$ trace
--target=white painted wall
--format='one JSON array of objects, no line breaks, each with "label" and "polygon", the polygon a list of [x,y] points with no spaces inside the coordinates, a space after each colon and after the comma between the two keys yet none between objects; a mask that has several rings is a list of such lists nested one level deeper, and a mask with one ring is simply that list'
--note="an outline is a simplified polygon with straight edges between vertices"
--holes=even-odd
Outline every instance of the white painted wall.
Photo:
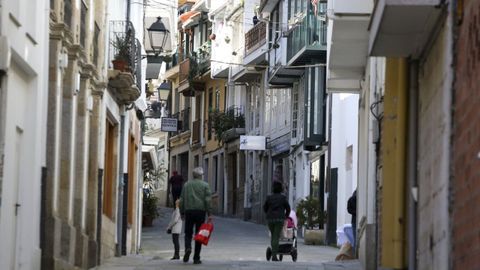
[{"label": "white painted wall", "polygon": [[[4,60],[11,54],[11,61],[1,86],[1,100],[6,104],[0,104],[6,114],[2,115],[0,132],[4,132],[3,137],[5,141],[0,142],[4,147],[4,154],[3,181],[1,182],[0,227],[0,269],[39,269],[41,252],[39,248],[40,230],[40,199],[41,169],[45,164],[46,110],[47,100],[48,68],[44,68],[48,60],[48,39],[49,1],[43,0],[36,1],[20,0],[3,2],[0,8],[0,36],[5,36],[9,43],[8,52],[0,56]],[[15,203],[20,205],[16,210]]]},{"label": "white painted wall", "polygon": [[365,14],[369,14],[371,11],[373,7],[373,1],[371,0],[359,0],[355,1],[345,0],[332,0],[328,2],[332,4],[328,6],[331,6],[333,10],[334,13],[341,14],[359,14],[357,15]]},{"label": "white painted wall", "polygon": [[351,216],[347,211],[347,201],[357,186],[358,130],[358,104],[359,96],[354,94],[332,94],[332,127],[331,150],[331,168],[338,168],[337,214],[337,228],[341,228],[344,224],[351,223]]},{"label": "white painted wall", "polygon": [[[370,109],[373,103],[383,94],[385,82],[385,58],[379,57],[371,57],[367,63],[366,72],[365,76],[366,80],[360,95],[359,106],[358,143],[358,175],[357,198],[357,224],[364,218],[367,225],[375,226],[376,218],[376,180],[377,176],[376,171],[376,148],[375,144],[378,132],[378,127],[375,119]],[[364,268],[367,269],[376,263],[376,250],[372,249],[367,242],[365,230],[358,226],[362,233],[358,234],[359,242],[359,258]],[[369,237],[375,237],[369,234]]]}]

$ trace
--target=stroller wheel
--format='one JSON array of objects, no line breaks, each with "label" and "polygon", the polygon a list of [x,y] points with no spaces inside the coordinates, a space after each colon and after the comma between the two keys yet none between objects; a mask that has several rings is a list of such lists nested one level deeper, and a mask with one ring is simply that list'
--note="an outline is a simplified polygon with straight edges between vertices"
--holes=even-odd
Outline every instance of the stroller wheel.
[{"label": "stroller wheel", "polygon": [[298,250],[294,249],[291,251],[292,261],[295,262],[297,261],[297,254],[298,256],[297,251]]},{"label": "stroller wheel", "polygon": [[272,251],[271,247],[268,247],[266,251],[266,257],[267,261],[271,261],[270,260],[272,256]]},{"label": "stroller wheel", "polygon": [[280,262],[281,261],[283,260],[283,256],[281,253],[278,258]]}]

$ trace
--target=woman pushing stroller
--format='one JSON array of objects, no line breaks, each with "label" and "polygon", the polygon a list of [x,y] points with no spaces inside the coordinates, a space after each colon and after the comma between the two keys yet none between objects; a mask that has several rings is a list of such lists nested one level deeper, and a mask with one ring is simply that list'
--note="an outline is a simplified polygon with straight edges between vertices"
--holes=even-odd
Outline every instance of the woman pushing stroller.
[{"label": "woman pushing stroller", "polygon": [[279,250],[279,241],[280,237],[285,221],[289,216],[291,209],[287,199],[285,195],[281,194],[283,190],[283,186],[281,182],[275,181],[273,183],[273,194],[269,195],[266,200],[263,207],[266,217],[271,236],[272,261],[279,261],[277,254]]}]

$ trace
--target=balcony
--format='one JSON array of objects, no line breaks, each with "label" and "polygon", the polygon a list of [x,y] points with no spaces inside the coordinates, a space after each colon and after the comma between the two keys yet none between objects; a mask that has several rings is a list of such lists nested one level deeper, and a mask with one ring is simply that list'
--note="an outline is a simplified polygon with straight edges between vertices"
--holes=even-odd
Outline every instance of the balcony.
[{"label": "balcony", "polygon": [[245,34],[245,55],[248,55],[257,49],[262,45],[266,43],[266,23],[262,21],[261,21],[251,29]]},{"label": "balcony", "polygon": [[257,64],[266,61],[267,43],[266,35],[267,33],[267,25],[264,21],[259,21],[255,26],[245,33],[245,49],[244,64]]},{"label": "balcony", "polygon": [[177,135],[190,131],[190,108],[187,108],[183,110],[172,115],[173,118],[177,118],[178,122],[178,130],[176,134]]},{"label": "balcony", "polygon": [[171,61],[167,61],[166,64],[166,70],[164,76],[164,78],[171,80],[179,76],[180,68],[180,63],[184,61],[184,57],[183,53],[181,53],[177,52],[171,56]]},{"label": "balcony", "polygon": [[327,26],[325,16],[326,7],[325,3],[319,3],[319,15],[316,17],[310,9],[307,13],[301,12],[294,15],[289,21],[289,29],[283,33],[287,38],[287,63],[291,66],[326,62]]},{"label": "balcony", "polygon": [[209,116],[209,126],[214,130],[216,139],[220,141],[227,142],[234,140],[245,134],[245,127],[244,106],[231,106],[224,112],[216,110],[211,112]]},{"label": "balcony", "polygon": [[421,56],[429,39],[436,28],[446,8],[446,4],[441,0],[377,0],[375,6],[370,22],[369,53],[372,56],[403,57],[408,57],[417,58]]},{"label": "balcony", "polygon": [[210,71],[210,53],[199,53],[199,56],[191,56],[187,58],[180,63],[179,72],[179,86],[178,91],[187,96],[194,96],[195,92],[194,91],[205,91],[204,75]]},{"label": "balcony", "polygon": [[373,0],[359,0],[354,2],[347,0],[333,0],[329,2],[328,14],[329,22],[329,32],[327,64],[328,69],[327,74],[327,89],[329,92],[340,93],[344,92],[357,93],[360,89],[360,81],[362,80],[368,56],[368,27],[373,5]]},{"label": "balcony", "polygon": [[201,120],[194,120],[192,124],[192,144],[196,144],[201,142]]},{"label": "balcony", "polygon": [[141,58],[140,43],[135,37],[135,30],[131,22],[127,21],[110,21],[109,46],[109,54],[108,59],[110,63],[108,73],[108,89],[116,101],[122,104],[128,104],[134,101],[140,96],[141,74],[141,64],[139,60]]}]

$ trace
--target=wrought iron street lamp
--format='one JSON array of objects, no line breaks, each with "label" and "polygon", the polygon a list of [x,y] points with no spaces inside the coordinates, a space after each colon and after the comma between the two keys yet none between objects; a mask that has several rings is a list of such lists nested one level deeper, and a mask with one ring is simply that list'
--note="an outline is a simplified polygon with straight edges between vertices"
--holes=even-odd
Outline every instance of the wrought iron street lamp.
[{"label": "wrought iron street lamp", "polygon": [[161,20],[161,17],[157,17],[157,21],[153,23],[152,24],[147,30],[149,35],[150,43],[152,49],[155,54],[158,54],[164,51],[165,46],[170,34],[170,31],[166,28],[164,24]]},{"label": "wrought iron street lamp", "polygon": [[165,80],[164,80],[157,89],[158,90],[159,100],[160,101],[166,101],[170,92],[171,88],[171,84]]}]

